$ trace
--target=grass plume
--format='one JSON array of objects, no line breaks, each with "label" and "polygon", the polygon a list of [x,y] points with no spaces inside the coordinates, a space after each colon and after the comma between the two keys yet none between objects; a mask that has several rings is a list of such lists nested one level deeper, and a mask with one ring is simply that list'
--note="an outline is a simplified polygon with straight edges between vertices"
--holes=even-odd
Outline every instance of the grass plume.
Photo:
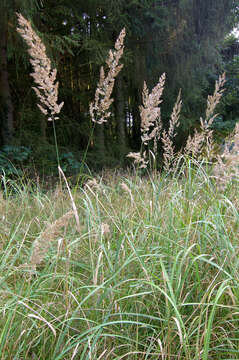
[{"label": "grass plume", "polygon": [[33,245],[33,251],[30,260],[30,264],[33,268],[40,264],[43,260],[52,244],[56,239],[59,235],[62,227],[66,227],[70,219],[73,217],[74,213],[73,211],[68,211],[68,212],[59,218],[52,224],[47,227],[40,236],[39,239],[35,240],[34,244]]},{"label": "grass plume", "polygon": [[150,141],[153,141],[154,154],[151,152],[153,156],[156,156],[157,150],[157,144],[160,138],[160,134],[162,126],[161,119],[161,112],[160,105],[163,99],[161,99],[164,88],[166,76],[164,72],[160,77],[156,86],[152,90],[150,94],[146,83],[145,81],[142,93],[142,99],[143,105],[139,106],[140,111],[141,123],[141,130],[142,152],[131,152],[126,155],[134,160],[134,164],[140,168],[146,168],[149,162],[149,156],[143,148],[147,147]]},{"label": "grass plume", "polygon": [[111,98],[112,92],[114,87],[115,79],[123,67],[123,64],[118,64],[123,54],[124,50],[124,40],[126,33],[125,28],[123,28],[118,37],[115,43],[115,50],[110,50],[107,60],[106,58],[106,63],[109,69],[106,75],[103,66],[101,67],[100,72],[100,78],[96,89],[94,102],[91,102],[89,108],[91,119],[94,123],[102,124],[107,121],[111,114],[109,110],[111,103],[112,105],[113,99]]},{"label": "grass plume", "polygon": [[164,164],[164,168],[167,173],[170,169],[170,166],[175,159],[174,158],[174,146],[173,141],[176,136],[177,135],[176,130],[180,124],[179,119],[180,114],[182,105],[181,94],[181,90],[180,90],[175,104],[170,118],[168,131],[164,130],[162,134],[163,152]]},{"label": "grass plume", "polygon": [[33,67],[34,71],[31,75],[36,83],[37,87],[33,87],[34,90],[41,104],[37,104],[37,105],[43,114],[47,116],[48,120],[51,121],[58,119],[57,115],[59,114],[64,103],[65,102],[58,103],[58,85],[60,85],[56,81],[57,70],[52,68],[51,61],[47,55],[45,46],[40,38],[33,29],[30,22],[24,18],[22,14],[18,13],[17,15],[19,27],[16,29],[25,41],[28,46],[28,51],[31,58],[30,62]]},{"label": "grass plume", "polygon": [[164,72],[160,77],[156,86],[152,90],[150,94],[146,82],[144,84],[142,95],[142,99],[143,105],[139,106],[140,111],[141,123],[141,140],[144,145],[147,145],[149,141],[154,139],[159,140],[159,135],[162,127],[161,120],[161,112],[160,105],[162,101],[161,97],[164,89],[166,76]]},{"label": "grass plume", "polygon": [[216,106],[218,105],[220,101],[224,91],[224,87],[226,79],[224,74],[220,75],[218,79],[215,84],[215,89],[213,95],[209,95],[207,101],[207,106],[206,110],[205,119],[200,118],[200,132],[195,130],[193,137],[189,136],[186,144],[184,154],[191,154],[195,157],[199,155],[203,151],[203,147],[205,150],[205,154],[207,159],[211,158],[213,154],[213,131],[211,127],[216,116],[215,111]]},{"label": "grass plume", "polygon": [[[239,305],[238,246],[238,186],[231,182],[226,192],[218,192],[214,182],[200,162],[184,161],[179,176],[148,178],[128,175],[127,180],[118,174],[105,174],[98,183],[97,178],[89,179],[84,188],[76,188],[73,194],[61,169],[71,200],[73,211],[68,211],[69,200],[64,191],[46,194],[19,190],[16,196],[8,196],[2,204],[0,260],[0,303],[1,319],[0,353],[2,359],[55,359],[59,360],[86,359],[150,359],[219,360],[239,358],[238,341],[239,337],[238,322]],[[140,108],[142,144],[145,148],[154,141],[154,152],[162,130],[160,106],[165,79],[164,73],[150,94],[145,83],[143,93],[143,104]],[[101,124],[108,120],[114,79],[122,66],[117,63],[123,53],[124,31],[116,43],[115,52],[111,52],[107,63],[110,69],[106,76],[102,69],[95,101],[90,108],[92,120]],[[205,120],[201,120],[201,133],[197,132],[187,143],[186,150],[196,155],[205,143],[210,154],[213,146],[211,129],[215,108],[222,96],[224,77],[220,77],[213,95],[208,98]],[[37,81],[41,101],[40,109],[53,118],[60,108],[48,108],[50,86],[55,92],[54,101],[57,101],[56,71],[51,72],[49,59],[42,57],[48,70],[40,74],[48,76],[49,82]],[[165,170],[169,169],[169,162],[174,155],[173,141],[179,122],[181,99],[179,95],[172,113],[168,131],[162,135],[165,152]],[[37,68],[42,65],[33,44],[42,44],[23,17],[19,16],[22,32],[32,51],[32,58]],[[45,256],[52,245],[62,233],[62,227],[67,238],[67,256],[60,250],[60,242],[52,258]],[[227,148],[222,156],[228,169],[236,166],[238,157],[236,150],[232,155]],[[148,165],[148,156],[143,148],[141,153],[128,154],[141,168]],[[26,281],[26,257],[30,259],[29,266],[35,268],[44,261],[45,268],[37,268],[37,277]],[[79,209],[82,213],[80,234],[68,223],[74,215],[79,230]],[[237,145],[239,138],[239,127],[237,124],[233,137]],[[46,226],[44,221],[53,215],[58,220]],[[57,217],[60,206],[64,215]],[[39,236],[39,229],[45,229]]]},{"label": "grass plume", "polygon": [[217,156],[217,161],[213,169],[213,174],[220,189],[227,188],[228,184],[233,181],[238,182],[239,180],[239,170],[238,166],[239,162],[239,124],[237,123],[233,132],[225,142],[224,148],[222,153]]}]

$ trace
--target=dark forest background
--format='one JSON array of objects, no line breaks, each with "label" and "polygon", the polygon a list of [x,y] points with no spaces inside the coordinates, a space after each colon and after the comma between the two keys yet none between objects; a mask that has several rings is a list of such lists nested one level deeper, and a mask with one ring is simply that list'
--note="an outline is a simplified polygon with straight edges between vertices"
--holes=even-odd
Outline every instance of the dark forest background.
[{"label": "dark forest background", "polygon": [[[178,149],[184,144],[189,133],[200,126],[199,117],[205,112],[207,95],[213,92],[215,81],[222,72],[226,71],[227,82],[225,94],[218,110],[220,114],[215,121],[215,133],[219,143],[233,129],[235,122],[239,120],[239,41],[234,35],[229,35],[238,22],[239,15],[238,2],[233,0],[1,0],[0,23],[0,136],[0,166],[8,173],[14,172],[12,165],[18,162],[32,169],[33,164],[38,171],[51,172],[55,168],[56,160],[52,124],[46,120],[36,105],[37,101],[35,93],[32,89],[33,81],[29,75],[32,71],[26,46],[16,30],[17,24],[16,12],[20,12],[28,19],[46,46],[48,54],[58,71],[59,89],[59,101],[64,101],[64,106],[56,123],[57,136],[61,162],[64,170],[69,174],[80,171],[83,159],[90,168],[115,167],[127,165],[126,153],[139,150],[141,143],[139,107],[144,79],[150,89],[156,84],[161,74],[166,72],[166,84],[162,106],[162,120],[166,129],[179,89],[182,89],[183,106],[180,119],[180,127],[175,145]],[[113,96],[112,115],[108,123],[95,128],[89,116],[89,104],[93,99],[99,76],[99,69],[104,63],[109,50],[113,45],[122,27],[126,27],[125,49],[123,59],[124,67],[116,81]]]}]

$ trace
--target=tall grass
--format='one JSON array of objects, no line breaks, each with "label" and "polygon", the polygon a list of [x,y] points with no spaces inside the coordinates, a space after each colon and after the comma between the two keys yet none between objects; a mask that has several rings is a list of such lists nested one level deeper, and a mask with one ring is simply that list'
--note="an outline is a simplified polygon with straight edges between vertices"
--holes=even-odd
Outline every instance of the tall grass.
[{"label": "tall grass", "polygon": [[[204,166],[204,160],[200,161],[185,155],[171,171],[170,178],[166,172],[143,177],[112,173],[105,173],[100,177],[88,181],[83,188],[78,187],[72,195],[66,181],[68,191],[61,186],[44,194],[38,188],[31,192],[24,183],[12,193],[1,194],[0,211],[0,313],[0,359],[94,360],[103,359],[149,359],[222,360],[239,358],[238,230],[238,188],[235,177],[227,178],[227,185],[220,189],[209,168]],[[181,101],[179,97],[171,117],[172,125],[164,137],[170,136],[170,145],[177,126]],[[163,88],[159,84],[151,94],[160,115],[159,103]],[[210,131],[206,128],[205,132],[208,145],[212,144]],[[150,95],[145,85],[144,111]],[[215,115],[206,111],[206,124]],[[72,217],[77,212],[78,224]],[[153,134],[150,126],[145,134]],[[152,125],[160,126],[156,119]],[[215,104],[210,97],[208,104]],[[221,91],[218,86],[215,97]],[[155,137],[160,135],[154,130]],[[70,210],[74,203],[74,212]]]},{"label": "tall grass", "polygon": [[19,12],[17,15],[19,26],[17,30],[25,41],[28,46],[28,52],[30,56],[30,62],[34,70],[31,74],[37,87],[33,87],[39,102],[37,105],[42,113],[47,117],[48,121],[51,121],[53,125],[54,135],[58,165],[59,165],[59,157],[55,124],[55,120],[59,119],[58,116],[65,102],[58,103],[58,89],[59,83],[56,81],[57,69],[52,69],[51,61],[47,55],[45,46],[39,37],[33,29],[30,22],[22,16]]},{"label": "tall grass", "polygon": [[[0,251],[1,283],[0,309],[1,313],[0,359],[175,359],[239,359],[238,314],[239,310],[238,275],[238,201],[238,187],[232,182],[223,193],[218,191],[213,179],[208,176],[202,164],[188,159],[180,173],[171,178],[159,177],[153,179],[110,174],[87,185],[73,194],[79,213],[81,232],[77,231],[73,218],[64,223],[64,227],[56,226],[72,206],[65,191],[27,194],[27,189],[21,189],[16,197],[9,197],[1,202],[1,247]],[[46,248],[42,247],[41,258],[34,271],[31,265],[36,249],[35,242],[40,246],[42,239],[49,236],[53,234]],[[187,173],[187,178],[181,175]]]}]

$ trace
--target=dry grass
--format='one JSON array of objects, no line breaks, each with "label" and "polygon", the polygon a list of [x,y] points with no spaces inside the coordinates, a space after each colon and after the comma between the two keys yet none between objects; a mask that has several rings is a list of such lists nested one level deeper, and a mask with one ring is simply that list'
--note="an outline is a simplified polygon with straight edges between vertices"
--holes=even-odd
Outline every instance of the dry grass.
[{"label": "dry grass", "polygon": [[181,94],[181,89],[173,109],[169,123],[169,129],[168,131],[164,130],[162,134],[163,149],[164,153],[163,152],[164,164],[164,169],[167,173],[168,172],[173,161],[175,161],[174,156],[174,145],[173,141],[176,136],[177,135],[176,130],[180,124],[179,119],[180,114],[182,105]]},{"label": "dry grass", "polygon": [[[1,288],[0,293],[1,328],[0,351],[2,359],[91,359],[179,359],[192,360],[198,358],[203,360],[233,358],[238,357],[238,319],[239,307],[238,280],[238,205],[235,201],[238,197],[238,187],[231,187],[226,195],[216,191],[214,183],[201,164],[186,159],[181,173],[187,173],[188,177],[158,175],[154,178],[122,176],[106,174],[107,181],[94,179],[87,182],[84,189],[79,189],[72,194],[68,189],[74,211],[68,211],[70,201],[61,187],[48,197],[39,193],[26,195],[26,191],[13,198],[9,197],[3,205],[6,224],[14,224],[9,234],[1,239],[3,245],[0,249]],[[150,95],[145,83],[141,110],[142,124],[142,144],[147,147],[152,141],[155,149],[161,130],[160,104],[165,78],[164,74]],[[196,133],[187,144],[186,152],[197,154],[204,143],[209,154],[213,148],[211,126],[214,119],[215,108],[222,94],[223,76],[216,85],[215,92],[208,100],[205,120],[201,120],[201,133]],[[110,90],[114,79],[113,73],[107,75],[101,70],[100,89],[91,108],[94,121],[102,123],[109,117],[108,106],[112,102]],[[176,134],[181,106],[180,95],[173,109],[168,132],[164,134],[165,152],[174,156],[173,140]],[[26,257],[31,268],[35,268],[46,259],[44,268],[36,268],[35,277],[26,282],[22,274],[27,268],[16,265],[26,262]],[[55,251],[56,256],[47,257],[48,249],[60,238],[67,239],[67,252]],[[78,232],[67,224],[74,215],[78,218],[78,210],[81,214],[82,223]],[[131,156],[141,165],[148,164],[148,154],[143,150],[142,157],[139,152]],[[232,157],[226,149],[223,157],[228,167],[236,165],[236,152]],[[115,51],[122,55],[123,43],[122,34]],[[234,141],[239,141],[239,125],[234,131]],[[45,220],[53,217],[58,220],[46,226]],[[114,54],[110,53],[109,67],[114,65]],[[22,211],[19,219],[19,207]]]},{"label": "dry grass", "polygon": [[37,105],[43,114],[47,116],[48,120],[51,121],[58,119],[57,114],[59,114],[64,103],[65,102],[58,103],[58,83],[56,80],[57,70],[52,68],[51,62],[47,55],[45,46],[40,38],[33,29],[30,22],[24,18],[21,14],[17,14],[19,27],[18,26],[17,30],[28,45],[29,49],[28,51],[31,58],[30,61],[33,67],[34,71],[31,75],[38,86],[33,88],[41,104],[37,104]]},{"label": "dry grass", "polygon": [[67,226],[70,219],[73,217],[74,213],[73,211],[70,211],[65,214],[59,218],[53,223],[48,226],[42,233],[39,239],[36,239],[33,244],[33,251],[30,260],[30,265],[33,269],[42,262],[48,251],[53,242],[56,241],[57,237],[60,235],[60,231],[64,226],[65,230]]},{"label": "dry grass", "polygon": [[162,101],[161,97],[164,89],[166,76],[164,72],[159,79],[158,83],[152,90],[150,94],[146,82],[144,82],[144,86],[142,94],[142,98],[143,106],[139,107],[140,111],[141,121],[141,134],[142,132],[141,139],[143,144],[148,146],[148,142],[152,140],[159,140],[160,136],[160,132],[162,127],[161,118],[161,110],[159,105]]},{"label": "dry grass", "polygon": [[121,70],[124,64],[119,65],[119,62],[123,54],[124,50],[124,40],[126,33],[124,28],[120,33],[118,38],[115,43],[115,50],[110,50],[106,63],[109,69],[106,76],[103,66],[101,67],[100,74],[100,79],[97,86],[95,94],[95,100],[91,103],[89,108],[90,114],[92,121],[97,123],[102,124],[108,120],[111,114],[109,110],[110,105],[112,104],[114,100],[111,97],[115,81],[115,79]]},{"label": "dry grass", "polygon": [[[173,109],[169,122],[169,126],[168,130],[164,129],[161,135],[162,128],[161,113],[160,105],[162,101],[162,94],[164,89],[166,76],[163,73],[157,84],[150,93],[145,82],[142,94],[142,105],[139,107],[141,119],[141,135],[142,147],[140,152],[131,152],[126,156],[133,159],[135,165],[140,168],[147,168],[151,163],[150,156],[155,164],[156,162],[159,141],[162,140],[164,169],[168,172],[182,152],[182,151],[175,155],[174,140],[177,134],[176,130],[179,125],[179,118],[182,105],[181,92],[179,94]],[[51,62],[46,53],[46,49],[41,40],[32,28],[31,24],[21,14],[17,14],[19,25],[18,31],[27,43],[32,65],[35,72],[31,74],[37,86],[34,89],[40,102],[38,106],[43,113],[48,116],[48,120],[55,120],[63,105],[63,101],[60,105],[57,104],[58,98],[58,84],[56,81],[57,70],[51,68]],[[89,110],[92,121],[99,124],[106,123],[111,114],[109,108],[113,101],[111,97],[116,77],[122,69],[123,65],[119,63],[124,51],[124,40],[126,33],[124,28],[115,43],[115,49],[109,51],[109,55],[106,61],[108,68],[107,75],[102,66],[100,72],[100,78],[96,89],[94,102],[90,103]],[[214,149],[212,124],[216,116],[215,109],[223,94],[223,87],[225,83],[225,73],[216,82],[214,94],[208,96],[205,119],[200,118],[200,133],[196,129],[193,137],[189,136],[184,150],[184,154],[196,157],[201,154],[209,160],[213,155]],[[222,161],[220,158],[217,163],[222,167]],[[58,154],[56,135],[55,134],[56,149]],[[227,155],[224,154],[224,160]]]},{"label": "dry grass", "polygon": [[224,90],[224,85],[226,80],[225,77],[225,73],[218,78],[220,80],[216,81],[214,93],[213,95],[209,95],[207,101],[207,106],[206,110],[205,119],[200,118],[200,123],[201,133],[195,130],[193,138],[190,136],[188,137],[184,152],[186,155],[191,154],[196,158],[205,148],[205,155],[208,160],[212,158],[213,154],[214,147],[213,140],[213,130],[210,128],[217,114],[215,114],[215,108],[219,103],[223,94]]},{"label": "dry grass", "polygon": [[140,169],[147,168],[147,166],[149,162],[147,158],[147,155],[145,150],[142,154],[139,152],[131,152],[127,154],[127,157],[132,158],[134,160],[134,164]]},{"label": "dry grass", "polygon": [[[239,180],[239,125],[237,122],[233,133],[227,140],[224,148],[223,153],[217,156],[217,162],[214,167],[213,174],[220,189],[224,189],[232,180],[237,181]],[[233,144],[232,149],[229,149],[231,143]]]},{"label": "dry grass", "polygon": [[[180,91],[174,106],[169,122],[169,126],[168,130],[162,128],[161,113],[159,105],[162,101],[161,98],[165,84],[165,74],[163,74],[159,80],[158,84],[155,86],[150,94],[145,83],[142,95],[143,99],[143,106],[140,106],[142,141],[142,148],[141,152],[131,152],[126,156],[134,159],[134,164],[141,168],[148,168],[149,162],[150,154],[155,162],[158,148],[158,143],[161,139],[163,150],[163,164],[164,170],[168,173],[175,165],[182,154],[187,155],[192,155],[195,159],[200,155],[208,160],[212,158],[215,148],[213,141],[213,131],[211,127],[216,116],[215,109],[219,102],[223,94],[225,81],[225,74],[219,77],[219,81],[216,81],[214,93],[208,96],[205,119],[200,118],[200,131],[195,130],[194,135],[188,137],[185,148],[177,153],[175,153],[174,140],[177,134],[176,130],[180,124],[179,119],[182,106],[181,91]],[[149,145],[153,140],[153,147]]]},{"label": "dry grass", "polygon": [[[155,157],[157,152],[157,145],[160,138],[160,133],[162,128],[160,103],[163,101],[161,99],[164,88],[166,76],[165,73],[159,78],[159,81],[156,86],[152,90],[150,94],[146,82],[144,82],[142,97],[143,105],[139,107],[140,111],[141,121],[141,139],[143,147],[147,147],[150,141],[153,141],[153,147],[154,153],[151,151],[152,156]],[[147,154],[145,150],[140,152],[130,152],[127,157],[134,159],[134,164],[141,168],[146,168],[149,162],[149,154]]]}]

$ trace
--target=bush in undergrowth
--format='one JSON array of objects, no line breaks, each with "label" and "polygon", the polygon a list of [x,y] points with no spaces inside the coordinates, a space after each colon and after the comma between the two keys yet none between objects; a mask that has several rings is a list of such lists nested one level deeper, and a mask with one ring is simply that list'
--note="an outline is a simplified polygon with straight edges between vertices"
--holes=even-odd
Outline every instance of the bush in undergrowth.
[{"label": "bush in undergrowth", "polygon": [[18,176],[23,174],[22,167],[23,169],[23,164],[24,164],[30,159],[31,149],[27,147],[23,146],[5,145],[0,150],[0,173],[1,175],[12,176]]}]

